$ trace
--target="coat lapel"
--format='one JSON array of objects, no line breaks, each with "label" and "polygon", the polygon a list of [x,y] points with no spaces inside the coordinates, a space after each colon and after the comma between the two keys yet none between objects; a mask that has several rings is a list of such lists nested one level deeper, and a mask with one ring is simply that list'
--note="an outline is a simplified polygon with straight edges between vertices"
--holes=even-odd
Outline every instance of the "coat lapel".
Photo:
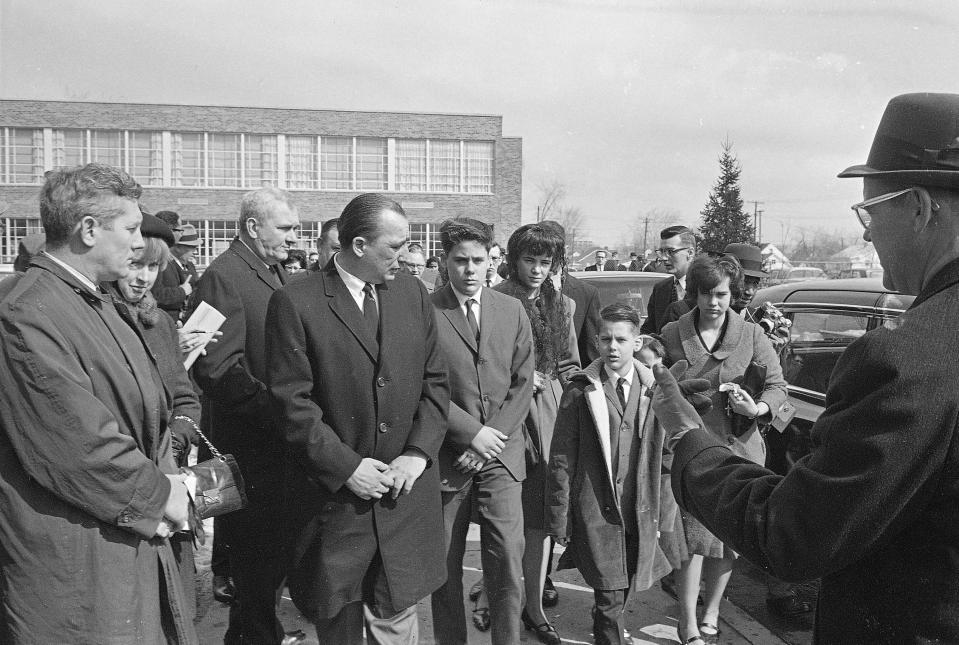
[{"label": "coat lapel", "polygon": [[609,417],[607,409],[606,397],[600,375],[603,363],[600,358],[590,364],[584,371],[590,382],[584,389],[588,409],[591,415],[603,457],[609,483],[613,491],[617,490],[613,481],[611,459],[611,453]]},{"label": "coat lapel", "polygon": [[[269,286],[271,290],[276,290],[277,286],[274,280],[274,275],[264,261],[254,254],[239,238],[235,238],[231,245],[231,250],[247,264],[256,274],[257,278]],[[281,284],[285,284],[285,273],[282,269],[277,273],[281,274],[280,280]]]},{"label": "coat lapel", "polygon": [[[460,307],[457,298],[450,285],[448,284],[444,286],[439,299],[443,314],[450,322],[452,326],[474,353],[477,353],[478,349],[476,340],[468,326],[464,312]],[[481,300],[481,317],[486,315],[486,299]]]},{"label": "coat lapel", "polygon": [[[379,353],[379,344],[369,331],[367,324],[355,301],[333,265],[329,265],[324,271],[324,283],[326,295],[330,298],[329,305],[335,315],[356,338],[373,361],[377,362]],[[380,315],[383,316],[383,291],[380,291]]]}]

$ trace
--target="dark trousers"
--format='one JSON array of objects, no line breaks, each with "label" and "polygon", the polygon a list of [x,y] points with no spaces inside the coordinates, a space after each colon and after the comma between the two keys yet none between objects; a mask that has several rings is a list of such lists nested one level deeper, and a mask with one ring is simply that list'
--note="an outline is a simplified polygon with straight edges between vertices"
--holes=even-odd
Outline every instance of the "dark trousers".
[{"label": "dark trousers", "polygon": [[[623,612],[629,595],[629,586],[625,589],[609,590],[594,589],[593,627],[594,641],[597,645],[625,645],[624,636]],[[631,533],[626,533],[626,558],[627,570],[630,586],[636,571],[636,565],[638,557],[638,539],[636,535]]]},{"label": "dark trousers", "polygon": [[489,462],[462,490],[442,493],[447,555],[448,581],[431,597],[435,641],[444,645],[465,645],[467,641],[466,619],[463,601],[462,566],[471,512],[471,497],[476,506],[481,536],[481,561],[490,610],[491,642],[495,645],[507,645],[519,642],[523,587],[522,582],[522,557],[525,547],[522,508],[522,486],[499,461]]},{"label": "dark trousers", "polygon": [[229,546],[224,538],[217,536],[222,535],[221,518],[214,518],[214,532],[211,557],[211,569],[214,576],[230,576],[229,557]]},{"label": "dark trousers", "polygon": [[316,627],[318,640],[321,645],[364,645],[363,628],[366,627],[366,643],[378,645],[415,645],[418,641],[418,620],[416,605],[398,610],[392,607],[388,583],[379,552],[377,552],[362,581],[362,602],[348,603],[332,618],[317,622]]}]

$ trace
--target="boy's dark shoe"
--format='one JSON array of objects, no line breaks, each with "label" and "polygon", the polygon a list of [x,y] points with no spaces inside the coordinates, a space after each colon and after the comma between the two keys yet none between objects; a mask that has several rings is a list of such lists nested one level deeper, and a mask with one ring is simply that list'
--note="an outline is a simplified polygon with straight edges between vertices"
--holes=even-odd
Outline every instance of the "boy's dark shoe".
[{"label": "boy's dark shoe", "polygon": [[231,604],[235,601],[235,589],[231,578],[228,576],[214,575],[212,582],[212,591],[214,599],[222,603]]},{"label": "boy's dark shoe", "polygon": [[558,603],[558,593],[550,577],[546,575],[544,586],[544,590],[542,596],[542,604],[544,608],[548,608],[555,607]]}]

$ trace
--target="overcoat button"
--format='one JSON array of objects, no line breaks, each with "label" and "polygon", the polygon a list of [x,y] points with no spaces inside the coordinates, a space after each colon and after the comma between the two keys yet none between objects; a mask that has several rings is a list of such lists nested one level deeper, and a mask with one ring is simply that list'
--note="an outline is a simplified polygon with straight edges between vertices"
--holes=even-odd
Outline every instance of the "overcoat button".
[{"label": "overcoat button", "polygon": [[380,387],[384,387],[386,384],[386,379],[382,377],[378,377],[377,380],[377,385]]},{"label": "overcoat button", "polygon": [[384,422],[379,424],[379,430],[382,434],[383,433],[387,432],[389,428],[389,424]]}]

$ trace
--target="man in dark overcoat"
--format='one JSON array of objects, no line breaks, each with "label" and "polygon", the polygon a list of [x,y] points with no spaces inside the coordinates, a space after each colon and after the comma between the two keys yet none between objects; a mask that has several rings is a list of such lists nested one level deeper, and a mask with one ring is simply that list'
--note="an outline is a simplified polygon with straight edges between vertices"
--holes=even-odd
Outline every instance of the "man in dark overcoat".
[{"label": "man in dark overcoat", "polygon": [[139,186],[126,172],[99,163],[47,173],[40,197],[40,213],[46,235],[46,250],[33,258],[27,271],[0,284],[0,457],[0,644],[21,645],[40,643],[183,645],[198,643],[170,541],[171,527],[187,520],[188,494],[182,475],[164,475],[163,463],[171,459],[167,419],[171,404],[154,359],[127,308],[114,302],[98,285],[127,276],[134,255],[145,246],[140,231]]},{"label": "man in dark overcoat", "polygon": [[276,404],[280,429],[290,450],[290,531],[293,543],[289,573],[290,588],[295,605],[316,625],[320,642],[341,645],[362,644],[364,622],[371,643],[415,643],[417,639],[416,603],[439,587],[446,576],[439,470],[435,462],[446,430],[449,395],[446,365],[439,351],[433,308],[425,288],[418,278],[399,272],[398,257],[408,240],[409,223],[401,206],[381,194],[364,194],[353,199],[342,212],[339,227],[342,249],[325,268],[276,291],[269,304],[266,340],[269,385]]},{"label": "man in dark overcoat", "polygon": [[522,558],[525,544],[522,508],[522,482],[527,474],[523,426],[533,394],[534,367],[531,326],[521,301],[482,286],[486,278],[492,234],[490,225],[467,218],[445,221],[440,230],[449,282],[431,296],[436,309],[439,345],[449,367],[451,395],[448,430],[439,457],[447,554],[447,582],[431,596],[436,643],[466,645],[468,639],[463,601],[462,568],[472,504],[477,502],[477,518],[481,533],[481,555],[490,604],[491,641],[495,645],[508,645],[519,642],[523,587]]},{"label": "man in dark overcoat", "polygon": [[269,187],[247,193],[242,197],[237,238],[207,268],[198,284],[193,303],[205,301],[226,316],[219,342],[208,345],[206,355],[198,357],[193,373],[204,394],[204,413],[213,434],[212,441],[221,452],[234,454],[244,477],[249,503],[248,508],[217,518],[216,540],[225,540],[229,548],[230,571],[236,590],[236,602],[231,606],[230,621],[225,643],[282,643],[285,634],[275,614],[276,593],[284,578],[284,535],[282,531],[283,443],[273,418],[271,401],[266,386],[266,356],[264,350],[264,330],[269,299],[288,279],[281,264],[297,237],[299,222],[297,209],[287,192]]},{"label": "man in dark overcoat", "polygon": [[673,462],[672,483],[677,502],[743,555],[786,580],[822,578],[813,640],[820,644],[883,643],[959,643],[959,374],[959,216],[959,94],[912,94],[895,97],[886,108],[866,164],[846,169],[840,177],[864,177],[864,201],[852,207],[884,266],[884,286],[918,297],[900,319],[869,332],[850,344],[833,370],[824,411],[812,429],[813,450],[783,477],[733,455],[727,447],[696,427],[700,421],[682,399],[667,371],[656,370],[662,394],[654,399],[656,416],[679,437]]}]

